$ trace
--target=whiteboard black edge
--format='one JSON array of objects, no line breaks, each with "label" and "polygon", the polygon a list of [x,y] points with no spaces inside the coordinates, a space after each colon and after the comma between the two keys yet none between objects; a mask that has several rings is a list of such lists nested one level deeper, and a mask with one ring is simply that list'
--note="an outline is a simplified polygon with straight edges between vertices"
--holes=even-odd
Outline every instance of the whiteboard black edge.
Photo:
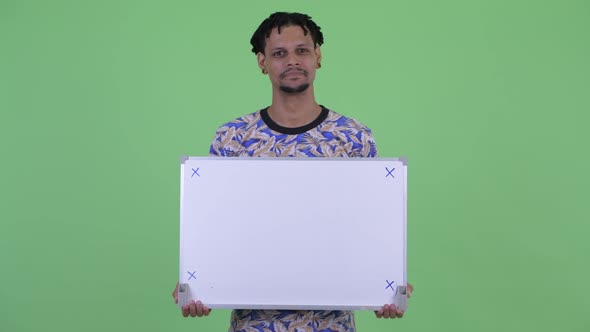
[{"label": "whiteboard black edge", "polygon": [[380,157],[370,158],[371,157],[363,158],[325,157],[318,158],[302,157],[255,157],[257,158],[249,157],[229,157],[209,156],[205,157],[201,156],[184,156],[180,158],[183,165],[187,160],[216,160],[222,158],[225,160],[286,160],[291,161],[295,160],[318,161],[340,161],[344,160],[353,161],[397,161],[401,162],[405,166],[407,166],[407,157],[392,158],[384,158]]},{"label": "whiteboard black edge", "polygon": [[327,310],[331,311],[338,310],[369,310],[373,311],[378,310],[382,308],[382,306],[374,306],[370,305],[362,306],[349,306],[327,305],[326,306],[320,305],[255,305],[215,304],[206,304],[209,308],[214,309],[227,309],[250,310]]}]

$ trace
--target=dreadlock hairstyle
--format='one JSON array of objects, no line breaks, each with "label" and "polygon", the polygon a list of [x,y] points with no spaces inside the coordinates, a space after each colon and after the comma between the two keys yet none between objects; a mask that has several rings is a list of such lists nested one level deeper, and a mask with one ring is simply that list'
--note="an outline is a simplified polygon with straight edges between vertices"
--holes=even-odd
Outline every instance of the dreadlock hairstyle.
[{"label": "dreadlock hairstyle", "polygon": [[281,27],[299,25],[303,30],[305,35],[310,33],[315,46],[324,44],[323,35],[319,26],[311,20],[311,17],[305,14],[297,13],[275,12],[262,22],[253,35],[250,42],[253,47],[252,51],[255,55],[259,52],[264,53],[266,43],[265,39],[269,37],[272,29],[276,27],[279,34],[281,31]]}]

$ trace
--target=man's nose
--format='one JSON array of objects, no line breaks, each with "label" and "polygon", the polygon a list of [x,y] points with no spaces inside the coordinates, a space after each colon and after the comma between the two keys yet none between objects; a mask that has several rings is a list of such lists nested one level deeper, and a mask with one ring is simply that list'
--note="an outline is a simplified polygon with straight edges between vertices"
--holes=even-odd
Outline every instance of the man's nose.
[{"label": "man's nose", "polygon": [[298,65],[300,64],[300,60],[298,55],[294,53],[289,53],[287,57],[287,64],[290,66]]}]

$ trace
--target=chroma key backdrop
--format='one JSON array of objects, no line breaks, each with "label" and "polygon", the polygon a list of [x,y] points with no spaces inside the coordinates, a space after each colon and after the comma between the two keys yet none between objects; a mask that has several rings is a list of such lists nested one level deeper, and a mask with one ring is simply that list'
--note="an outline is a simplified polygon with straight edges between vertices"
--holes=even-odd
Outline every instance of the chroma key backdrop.
[{"label": "chroma key backdrop", "polygon": [[[271,89],[268,77],[261,74],[248,41],[259,24],[274,11],[296,11],[310,14],[324,32],[323,59],[315,83],[317,102],[368,125],[374,133],[381,157],[408,157],[408,279],[416,287],[403,319],[377,319],[372,312],[356,311],[357,331],[537,331],[590,331],[589,211],[590,3],[582,0],[314,1],[260,1],[0,0],[0,331],[227,331],[230,310],[215,310],[207,318],[183,318],[170,296],[178,278],[180,155],[206,156],[216,128],[225,122],[270,105]],[[252,208],[264,210],[263,199],[252,198]],[[376,253],[366,252],[367,259],[374,259]]]}]

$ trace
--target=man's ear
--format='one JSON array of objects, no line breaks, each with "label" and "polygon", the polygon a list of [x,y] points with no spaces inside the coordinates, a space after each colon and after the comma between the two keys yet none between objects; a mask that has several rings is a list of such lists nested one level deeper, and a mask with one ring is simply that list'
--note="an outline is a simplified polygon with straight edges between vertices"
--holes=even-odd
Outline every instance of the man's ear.
[{"label": "man's ear", "polygon": [[316,59],[317,65],[318,65],[322,64],[321,63],[322,58],[321,49],[319,45],[316,45],[315,52],[317,60]]},{"label": "man's ear", "polygon": [[258,65],[261,70],[266,70],[264,62],[265,60],[265,56],[262,52],[258,52],[257,55],[257,61]]}]

